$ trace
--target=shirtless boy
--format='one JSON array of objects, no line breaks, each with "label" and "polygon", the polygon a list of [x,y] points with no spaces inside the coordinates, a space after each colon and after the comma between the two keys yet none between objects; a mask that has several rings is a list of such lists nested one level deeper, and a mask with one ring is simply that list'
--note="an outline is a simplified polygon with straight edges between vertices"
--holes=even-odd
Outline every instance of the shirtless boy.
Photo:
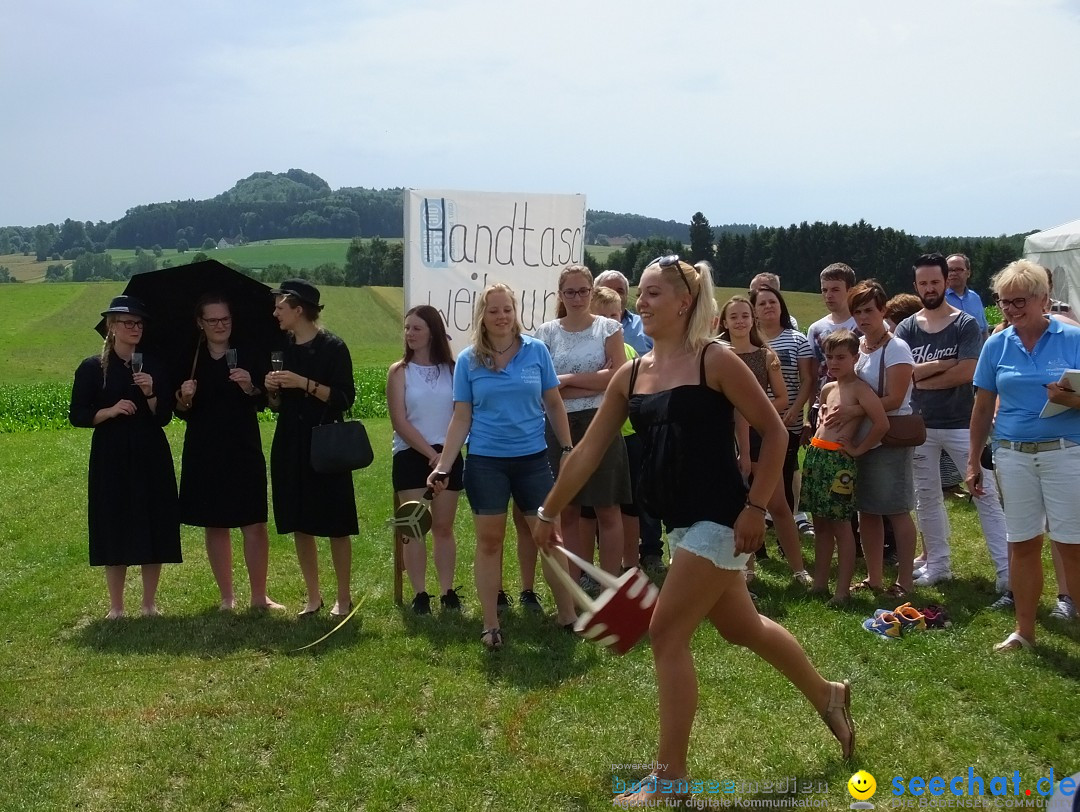
[{"label": "shirtless boy", "polygon": [[[824,386],[820,395],[821,418],[804,460],[802,504],[813,515],[815,538],[814,592],[827,593],[834,543],[837,550],[837,572],[836,591],[830,603],[839,604],[848,601],[855,564],[855,543],[850,521],[855,509],[856,470],[853,459],[877,446],[890,427],[880,399],[869,385],[855,375],[855,365],[859,352],[859,339],[849,330],[840,328],[822,338],[821,346],[831,381]],[[870,429],[860,441],[855,442],[864,419],[870,420]],[[825,421],[825,416],[837,413],[839,420]]]}]

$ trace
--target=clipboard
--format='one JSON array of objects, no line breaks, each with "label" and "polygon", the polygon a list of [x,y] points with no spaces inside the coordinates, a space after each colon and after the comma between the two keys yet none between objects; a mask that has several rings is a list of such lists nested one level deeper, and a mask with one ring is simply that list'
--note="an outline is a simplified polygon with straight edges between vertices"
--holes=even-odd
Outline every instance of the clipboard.
[{"label": "clipboard", "polygon": [[[1074,391],[1080,393],[1080,370],[1069,369],[1064,372],[1057,384],[1066,384]],[[1067,411],[1069,407],[1053,403],[1048,400],[1044,406],[1039,416],[1041,418],[1048,418]]]}]

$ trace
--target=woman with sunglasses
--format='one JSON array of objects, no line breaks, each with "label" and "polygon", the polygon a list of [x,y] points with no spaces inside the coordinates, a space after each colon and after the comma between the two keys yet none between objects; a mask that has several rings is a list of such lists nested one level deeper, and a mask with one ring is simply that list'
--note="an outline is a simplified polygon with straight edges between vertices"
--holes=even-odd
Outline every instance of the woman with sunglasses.
[{"label": "woman with sunglasses", "polygon": [[[559,276],[557,319],[541,324],[534,336],[548,347],[557,373],[571,431],[571,446],[580,441],[594,418],[613,374],[626,360],[621,324],[591,313],[593,282],[592,274],[586,266],[574,264],[566,267]],[[628,458],[620,435],[612,440],[600,464],[560,515],[564,542],[569,549],[589,561],[593,558],[592,539],[581,532],[581,507],[592,508],[599,527],[600,567],[611,574],[620,575],[623,555],[622,504],[630,502],[631,493]],[[549,460],[553,472],[557,472],[564,454],[550,423],[547,428]]]},{"label": "woman with sunglasses", "polygon": [[207,294],[197,303],[195,317],[200,339],[193,359],[183,367],[191,372],[191,377],[183,382],[177,395],[176,415],[186,422],[180,481],[181,523],[204,528],[208,560],[220,593],[220,609],[230,611],[236,607],[232,570],[231,528],[240,527],[250,587],[250,607],[257,610],[286,608],[269,598],[266,591],[269,548],[267,525],[267,476],[257,415],[267,403],[261,385],[268,363],[233,342],[233,323],[229,304],[221,295]]},{"label": "woman with sunglasses", "polygon": [[124,590],[127,566],[141,565],[143,591],[141,609],[143,616],[158,616],[156,596],[162,564],[182,562],[175,476],[171,452],[163,427],[172,418],[173,396],[162,366],[152,355],[136,356],[148,315],[144,303],[132,296],[117,296],[103,313],[107,335],[100,355],[84,359],[75,373],[68,420],[76,427],[93,428],[88,471],[88,514],[90,565],[104,567],[110,602],[109,620],[124,616]]},{"label": "woman with sunglasses", "polygon": [[1080,369],[1080,328],[1046,316],[1049,306],[1049,282],[1045,269],[1024,259],[1008,265],[991,280],[995,298],[1011,325],[988,338],[981,351],[974,377],[976,393],[970,426],[970,444],[966,483],[975,496],[984,493],[980,455],[993,427],[993,459],[1003,501],[1009,550],[1009,577],[1016,617],[1015,630],[993,648],[999,652],[1033,648],[1035,640],[1035,618],[1043,586],[1042,556],[1044,533],[1047,529],[1061,561],[1065,581],[1058,586],[1064,594],[1080,595],[1080,503],[1076,498],[1076,483],[1080,475],[1080,395],[1061,379],[1066,370]]},{"label": "woman with sunglasses", "polygon": [[[854,750],[854,727],[850,714],[850,689],[847,683],[827,682],[814,668],[798,643],[782,626],[756,613],[742,574],[749,556],[763,542],[765,503],[778,484],[787,442],[785,425],[750,370],[733,352],[709,339],[716,311],[711,277],[673,256],[656,259],[641,274],[637,307],[654,349],[616,371],[598,413],[584,439],[564,463],[556,483],[538,513],[538,546],[551,548],[551,523],[596,468],[627,415],[643,440],[644,462],[639,490],[643,508],[664,521],[673,552],[671,565],[655,606],[650,629],[659,693],[660,735],[655,781],[631,788],[618,802],[628,805],[655,804],[687,796],[687,748],[697,704],[698,687],[689,640],[706,618],[726,640],[754,651],[785,675],[808,699],[840,743],[846,759]],[[747,492],[735,459],[733,420],[737,409],[763,438],[756,477]]]}]

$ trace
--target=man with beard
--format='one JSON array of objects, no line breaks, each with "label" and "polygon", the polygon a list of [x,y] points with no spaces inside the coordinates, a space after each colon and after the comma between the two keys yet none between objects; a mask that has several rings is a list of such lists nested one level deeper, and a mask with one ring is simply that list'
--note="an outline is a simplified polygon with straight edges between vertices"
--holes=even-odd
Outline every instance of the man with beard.
[{"label": "man with beard", "polygon": [[[940,480],[940,457],[943,449],[961,471],[966,467],[969,447],[969,424],[974,401],[972,381],[982,342],[981,330],[974,319],[947,302],[945,295],[950,266],[940,253],[920,255],[913,268],[915,288],[924,308],[900,323],[895,334],[909,345],[915,361],[912,406],[924,419],[927,429],[926,442],[914,450],[913,468],[916,491],[916,510],[927,556],[926,564],[913,583],[920,586],[931,585],[952,578],[949,539],[950,530]],[[1008,559],[1004,516],[992,472],[984,469],[984,492],[975,501],[988,549],[996,567],[998,592],[1008,590]]]}]

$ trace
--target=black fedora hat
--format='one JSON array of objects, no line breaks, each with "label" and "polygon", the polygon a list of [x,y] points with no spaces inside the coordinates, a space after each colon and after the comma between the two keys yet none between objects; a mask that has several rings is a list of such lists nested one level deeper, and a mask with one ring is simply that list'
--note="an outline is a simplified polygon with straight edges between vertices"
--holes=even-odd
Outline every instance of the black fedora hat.
[{"label": "black fedora hat", "polygon": [[323,308],[320,304],[321,294],[317,287],[303,279],[289,279],[281,282],[278,288],[271,291],[276,295],[287,295],[298,299],[301,303],[313,306],[319,310]]},{"label": "black fedora hat", "polygon": [[144,303],[136,297],[128,295],[120,295],[112,299],[108,308],[100,314],[104,317],[111,314],[127,314],[139,316],[143,318],[151,318]]}]

